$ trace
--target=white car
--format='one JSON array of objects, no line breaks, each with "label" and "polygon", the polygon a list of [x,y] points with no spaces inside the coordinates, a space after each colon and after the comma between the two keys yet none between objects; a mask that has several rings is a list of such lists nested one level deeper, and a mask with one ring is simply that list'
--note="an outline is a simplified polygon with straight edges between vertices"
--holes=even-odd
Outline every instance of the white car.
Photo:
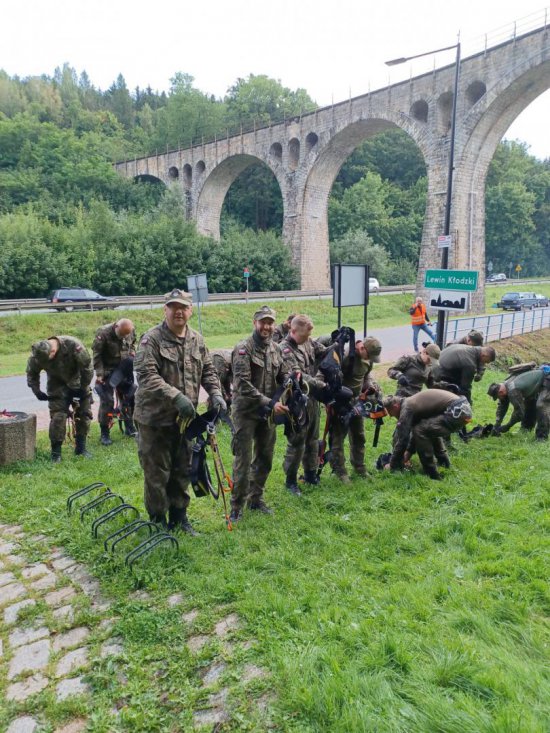
[{"label": "white car", "polygon": [[369,292],[378,292],[379,290],[379,282],[376,278],[370,277],[369,280]]}]

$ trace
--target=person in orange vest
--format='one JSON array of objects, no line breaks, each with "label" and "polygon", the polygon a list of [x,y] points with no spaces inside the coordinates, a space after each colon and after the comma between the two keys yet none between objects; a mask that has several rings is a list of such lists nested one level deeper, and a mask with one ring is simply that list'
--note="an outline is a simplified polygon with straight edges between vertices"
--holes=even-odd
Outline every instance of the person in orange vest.
[{"label": "person in orange vest", "polygon": [[411,323],[413,331],[413,347],[415,352],[419,352],[418,345],[418,336],[420,331],[423,330],[434,341],[437,339],[430,327],[432,324],[427,313],[426,308],[421,297],[416,297],[415,302],[409,310],[411,317]]}]

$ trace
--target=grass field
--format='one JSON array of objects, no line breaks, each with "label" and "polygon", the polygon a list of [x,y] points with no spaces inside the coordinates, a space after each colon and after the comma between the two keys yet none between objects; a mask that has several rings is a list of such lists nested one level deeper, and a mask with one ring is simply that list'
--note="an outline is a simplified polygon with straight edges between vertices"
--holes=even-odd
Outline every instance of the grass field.
[{"label": "grass field", "polygon": [[[209,499],[192,500],[190,515],[201,535],[197,538],[182,537],[179,555],[165,554],[142,565],[135,576],[103,553],[100,542],[91,540],[87,526],[65,514],[65,500],[72,491],[99,479],[142,508],[142,478],[132,442],[118,437],[110,449],[101,449],[96,425],[90,442],[95,456],[89,461],[75,459],[66,448],[62,465],[50,465],[46,436],[40,433],[38,460],[1,469],[0,521],[21,522],[26,530],[45,534],[48,546],[61,546],[89,566],[111,598],[125,652],[120,661],[100,660],[87,676],[94,692],[90,701],[56,703],[46,692],[16,710],[40,714],[53,729],[73,714],[86,714],[91,731],[192,731],[192,713],[206,703],[200,674],[216,659],[227,665],[214,690],[227,687],[230,721],[214,730],[249,731],[420,733],[541,733],[548,730],[549,673],[548,500],[549,447],[516,430],[501,437],[457,444],[443,482],[431,481],[420,473],[380,474],[344,486],[324,474],[321,485],[298,499],[285,492],[281,465],[285,440],[279,432],[275,465],[265,495],[276,511],[273,517],[247,515],[232,534],[225,530],[219,506]],[[243,621],[230,648],[214,637],[194,656],[185,645],[190,630],[181,622],[181,612],[198,609],[192,633],[209,634],[214,622],[231,611]],[[495,372],[474,386],[475,423],[494,419],[494,403],[484,394]],[[368,464],[389,447],[393,421],[387,420],[378,449],[367,448]],[[261,666],[269,675],[247,682],[242,674],[245,664]],[[91,624],[99,620],[84,603],[75,622]],[[181,591],[185,600],[180,610],[167,608],[166,598]],[[0,711],[0,730],[16,715],[13,703]],[[220,435],[224,456],[229,464],[229,436],[225,428]],[[130,594],[141,586],[149,591],[149,599],[138,600]],[[43,608],[28,614],[29,623]],[[27,549],[41,559],[33,544]]]},{"label": "grass field", "polygon": [[[57,334],[73,335],[82,340],[90,348],[97,327],[126,316],[134,320],[138,336],[162,320],[161,307],[150,310],[123,310],[95,312],[33,314],[12,316],[0,318],[0,377],[24,373],[31,345],[35,340]],[[214,304],[202,309],[203,332],[209,348],[228,348],[250,333],[253,313],[259,308],[259,303],[222,305]],[[409,324],[408,310],[413,295],[409,294],[404,294],[372,296],[368,311],[368,324],[370,328],[381,328]],[[301,300],[284,302],[278,301],[269,304],[278,311],[281,322],[291,312],[306,312],[315,321],[315,335],[329,333],[337,326],[337,313],[330,300]],[[345,308],[343,316],[345,323],[360,330],[363,326],[363,308]],[[510,290],[511,286],[487,289],[487,311],[506,292]],[[550,295],[550,284],[538,284],[538,292]],[[194,328],[198,329],[198,316],[195,308],[192,324]]]}]

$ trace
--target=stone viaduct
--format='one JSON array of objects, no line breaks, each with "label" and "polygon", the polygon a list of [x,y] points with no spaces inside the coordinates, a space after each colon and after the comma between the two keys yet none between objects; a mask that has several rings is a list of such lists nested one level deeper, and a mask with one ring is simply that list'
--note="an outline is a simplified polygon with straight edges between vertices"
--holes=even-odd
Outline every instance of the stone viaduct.
[{"label": "stone viaduct", "polygon": [[[250,165],[261,163],[269,167],[280,185],[284,207],[283,236],[291,249],[294,262],[300,271],[302,289],[329,288],[328,223],[327,212],[329,193],[340,168],[352,151],[364,140],[388,128],[401,128],[415,141],[424,156],[429,184],[418,275],[418,291],[422,291],[425,268],[438,266],[437,236],[443,232],[449,153],[455,65],[451,65],[278,124],[196,146],[115,164],[120,174],[130,177],[153,177],[183,188],[187,203],[186,216],[195,220],[199,231],[218,239],[220,215],[226,192],[238,176]],[[483,309],[485,258],[485,178],[498,143],[512,122],[534,99],[550,87],[550,41],[547,25],[462,59],[458,86],[451,221],[453,244],[449,253],[449,268],[479,270],[481,287],[471,300],[472,311]]]}]

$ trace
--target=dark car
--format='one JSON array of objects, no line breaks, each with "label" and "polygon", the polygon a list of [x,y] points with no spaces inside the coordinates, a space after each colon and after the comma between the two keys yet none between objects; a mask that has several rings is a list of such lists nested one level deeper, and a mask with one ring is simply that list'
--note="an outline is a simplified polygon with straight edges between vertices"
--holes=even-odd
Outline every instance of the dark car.
[{"label": "dark car", "polygon": [[486,283],[502,282],[506,282],[507,280],[505,273],[495,273],[497,274],[492,274],[487,277],[486,279]]},{"label": "dark car", "polygon": [[535,294],[535,298],[537,299],[536,307],[548,307],[549,305],[549,301],[550,301],[549,297],[541,294]]},{"label": "dark car", "polygon": [[500,307],[504,310],[512,310],[519,311],[523,309],[533,309],[534,307],[538,307],[538,302],[535,293],[529,292],[511,292],[504,295],[498,305]]},{"label": "dark car", "polygon": [[104,296],[94,291],[82,288],[71,287],[71,288],[64,287],[52,291],[48,296],[47,300],[55,304],[65,304],[63,310],[70,312],[77,308],[88,308],[90,303],[97,310],[110,308],[114,307],[114,299],[109,297]]}]

